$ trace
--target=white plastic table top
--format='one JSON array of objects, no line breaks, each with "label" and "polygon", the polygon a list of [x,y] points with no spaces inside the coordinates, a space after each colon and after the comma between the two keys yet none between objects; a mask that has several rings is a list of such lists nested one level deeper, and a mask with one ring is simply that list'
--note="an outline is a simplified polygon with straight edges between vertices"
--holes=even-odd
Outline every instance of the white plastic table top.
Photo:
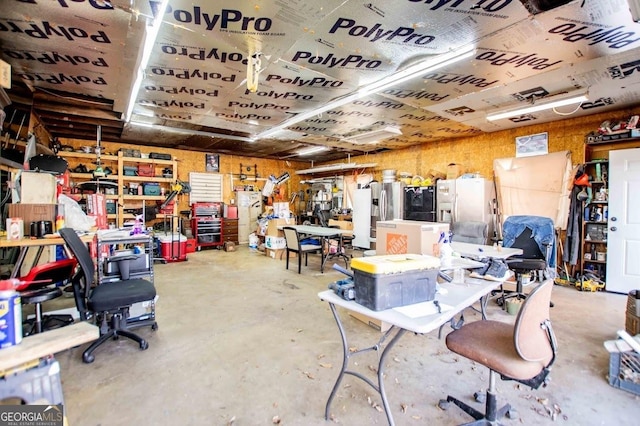
[{"label": "white plastic table top", "polygon": [[451,242],[450,244],[454,252],[466,257],[479,258],[489,257],[499,259],[506,259],[512,256],[519,255],[523,253],[522,249],[516,248],[495,247],[488,245],[482,245],[470,243],[458,242]]},{"label": "white plastic table top", "polygon": [[430,313],[430,310],[426,315],[412,318],[394,309],[389,309],[381,311],[373,311],[353,301],[348,301],[340,297],[332,290],[328,290],[318,293],[318,297],[324,301],[367,316],[374,319],[380,320],[409,331],[421,334],[431,332],[447,322],[457,314],[500,286],[501,282],[471,278],[467,277],[464,284],[441,283],[440,287],[446,290],[446,294],[437,293],[435,299],[443,306],[448,306],[452,308],[441,313]]},{"label": "white plastic table top", "polygon": [[[345,234],[346,233],[350,233],[353,231],[335,228],[307,225],[289,225],[285,227],[291,227],[296,229],[300,233],[318,236],[324,237],[328,237]],[[278,229],[282,229],[286,226],[279,226]]]}]

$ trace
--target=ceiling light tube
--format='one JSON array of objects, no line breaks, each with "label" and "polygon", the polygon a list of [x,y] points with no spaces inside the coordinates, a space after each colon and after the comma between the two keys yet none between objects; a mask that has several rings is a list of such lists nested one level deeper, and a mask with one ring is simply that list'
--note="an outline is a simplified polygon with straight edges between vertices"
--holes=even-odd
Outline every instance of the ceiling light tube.
[{"label": "ceiling light tube", "polygon": [[558,95],[539,99],[536,103],[536,101],[528,106],[495,113],[487,114],[486,119],[489,121],[493,121],[513,117],[554,108],[583,102],[588,100],[588,93],[582,92],[579,94],[573,93]]},{"label": "ceiling light tube", "polygon": [[452,52],[436,56],[436,60],[428,60],[418,63],[364,87],[357,92],[363,96],[384,90],[389,87],[399,84],[414,78],[427,72],[431,72],[450,65],[459,61],[472,57],[476,52],[474,48],[470,47],[461,51]]},{"label": "ceiling light tube", "polygon": [[255,136],[255,139],[261,139],[269,137],[282,130],[294,124],[328,111],[347,104],[373,93],[378,92],[388,87],[404,82],[421,75],[471,57],[475,54],[475,48],[471,47],[466,47],[465,49],[450,52],[438,55],[431,60],[424,61],[397,72],[380,80],[365,86],[356,91],[334,100],[314,110],[298,114],[276,126]]},{"label": "ceiling light tube", "polygon": [[128,124],[134,126],[152,128],[156,130],[165,131],[173,133],[183,134],[188,135],[196,135],[215,138],[214,137],[241,141],[246,142],[253,142],[255,139],[246,137],[233,135],[210,132],[208,132],[197,130],[178,128],[148,123],[135,122],[133,121]]},{"label": "ceiling light tube", "polygon": [[148,63],[159,32],[166,9],[168,5],[168,0],[162,0],[162,1],[150,26],[146,27],[145,36],[145,40],[139,65],[135,73],[136,78],[131,89],[126,111],[124,116],[125,122],[129,122],[133,111],[144,76],[144,71]]},{"label": "ceiling light tube", "polygon": [[298,151],[297,155],[300,156],[304,156],[323,151],[327,149],[328,149],[328,147],[322,146],[313,146],[315,147],[311,147]]}]

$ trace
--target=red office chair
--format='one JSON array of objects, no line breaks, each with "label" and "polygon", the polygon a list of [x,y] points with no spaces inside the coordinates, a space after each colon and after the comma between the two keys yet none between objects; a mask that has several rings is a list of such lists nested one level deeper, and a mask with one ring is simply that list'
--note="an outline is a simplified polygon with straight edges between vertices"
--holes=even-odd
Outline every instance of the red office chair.
[{"label": "red office chair", "polygon": [[35,318],[23,321],[23,335],[26,336],[46,330],[57,328],[73,323],[75,319],[70,315],[43,315],[42,310],[42,303],[60,297],[63,293],[60,287],[54,284],[59,283],[66,284],[71,278],[74,272],[77,262],[74,258],[69,258],[47,263],[33,267],[28,274],[18,279],[24,283],[20,285],[15,289],[20,293],[22,305],[32,304],[35,305]]}]

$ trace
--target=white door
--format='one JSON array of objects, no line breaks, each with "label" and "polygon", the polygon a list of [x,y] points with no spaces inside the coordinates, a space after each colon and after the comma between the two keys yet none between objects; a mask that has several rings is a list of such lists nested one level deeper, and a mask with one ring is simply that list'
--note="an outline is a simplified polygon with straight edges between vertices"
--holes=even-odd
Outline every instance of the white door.
[{"label": "white door", "polygon": [[640,149],[625,149],[609,151],[609,192],[606,290],[614,292],[627,293],[634,289],[640,289],[640,225],[640,174]]},{"label": "white door", "polygon": [[370,188],[356,189],[353,194],[353,198],[352,221],[354,225],[353,233],[354,237],[352,244],[354,246],[366,249],[370,249],[371,219],[371,203],[372,205],[371,197],[372,197]]}]

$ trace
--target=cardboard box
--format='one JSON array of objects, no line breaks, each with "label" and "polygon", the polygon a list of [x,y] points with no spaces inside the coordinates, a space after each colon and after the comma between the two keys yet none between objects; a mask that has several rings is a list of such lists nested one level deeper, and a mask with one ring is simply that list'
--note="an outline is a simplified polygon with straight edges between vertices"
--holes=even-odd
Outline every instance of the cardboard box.
[{"label": "cardboard box", "polygon": [[442,232],[448,235],[449,229],[449,223],[442,223],[402,220],[394,220],[390,221],[378,221],[376,227],[376,255],[395,254],[413,254],[434,255],[434,245],[437,245]]},{"label": "cardboard box", "polygon": [[49,204],[56,203],[56,187],[57,185],[55,176],[53,174],[36,172],[25,171],[21,174],[20,181],[20,200],[22,204]]},{"label": "cardboard box", "polygon": [[459,177],[464,173],[462,165],[460,164],[459,164],[452,163],[447,166],[446,179],[455,179]]},{"label": "cardboard box", "polygon": [[349,311],[349,315],[358,320],[382,332],[385,332],[391,328],[392,324],[385,322],[380,320],[374,319],[363,314],[351,311]]},{"label": "cardboard box", "polygon": [[284,235],[283,231],[279,230],[278,227],[290,225],[296,225],[296,218],[281,218],[279,219],[272,219],[268,221],[267,229],[265,235],[270,236],[283,237]]},{"label": "cardboard box", "polygon": [[[339,229],[352,231],[353,229],[353,222],[351,221],[339,220],[329,219],[328,226],[331,227],[337,226]],[[345,235],[352,235],[352,232],[348,233],[342,234]]]},{"label": "cardboard box", "polygon": [[[286,249],[272,249],[266,248],[265,251],[265,255],[273,259],[282,260],[286,260]],[[294,258],[295,257],[295,253],[290,253],[290,258]]]},{"label": "cardboard box", "polygon": [[30,231],[29,227],[31,222],[44,221],[50,221],[55,224],[56,212],[56,204],[27,204],[22,203],[18,204],[10,204],[9,207],[8,217],[15,218],[22,218],[23,222],[23,235],[29,235]]},{"label": "cardboard box", "polygon": [[265,238],[265,247],[267,248],[276,250],[277,249],[282,249],[286,248],[286,238],[282,237],[267,235]]}]

